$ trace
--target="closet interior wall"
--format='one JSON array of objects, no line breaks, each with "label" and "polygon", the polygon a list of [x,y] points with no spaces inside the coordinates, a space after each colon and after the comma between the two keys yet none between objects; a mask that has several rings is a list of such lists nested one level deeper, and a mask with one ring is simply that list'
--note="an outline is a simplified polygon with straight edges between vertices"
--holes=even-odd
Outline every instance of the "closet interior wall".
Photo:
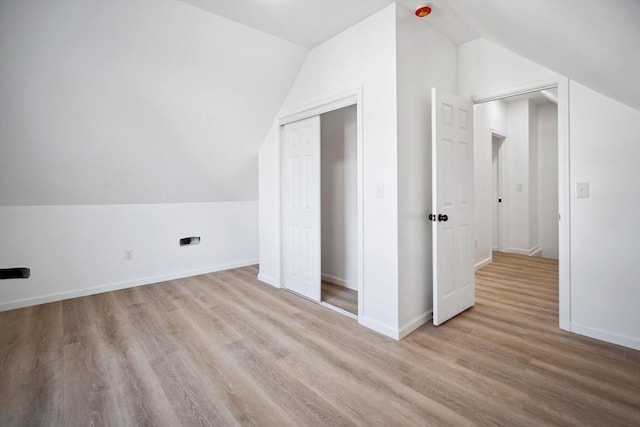
[{"label": "closet interior wall", "polygon": [[357,126],[356,105],[321,114],[321,234],[322,258],[321,265],[322,279],[357,291],[357,182],[356,178],[357,158]]}]

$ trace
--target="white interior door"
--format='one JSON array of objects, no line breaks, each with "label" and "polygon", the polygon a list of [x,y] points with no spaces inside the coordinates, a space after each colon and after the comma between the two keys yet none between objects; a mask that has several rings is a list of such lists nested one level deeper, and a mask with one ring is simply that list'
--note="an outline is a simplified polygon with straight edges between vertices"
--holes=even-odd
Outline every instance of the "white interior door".
[{"label": "white interior door", "polygon": [[475,301],[474,267],[472,222],[473,218],[473,109],[471,101],[452,95],[442,93],[432,88],[432,150],[433,244],[433,324],[437,326],[472,306]]},{"label": "white interior door", "polygon": [[283,178],[284,212],[284,252],[283,257],[284,287],[315,301],[321,301],[321,277],[320,190],[320,116],[315,116],[310,118],[284,125],[284,135],[283,159],[284,163]]}]

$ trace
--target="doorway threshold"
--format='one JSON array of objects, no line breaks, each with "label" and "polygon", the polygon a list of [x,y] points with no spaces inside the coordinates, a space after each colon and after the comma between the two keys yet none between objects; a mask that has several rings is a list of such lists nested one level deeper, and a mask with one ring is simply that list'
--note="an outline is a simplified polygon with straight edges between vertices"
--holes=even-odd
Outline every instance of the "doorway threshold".
[{"label": "doorway threshold", "polygon": [[319,304],[332,310],[351,318],[355,320],[359,320],[358,319],[357,315],[354,314],[338,307],[332,305],[323,301],[320,301]]}]

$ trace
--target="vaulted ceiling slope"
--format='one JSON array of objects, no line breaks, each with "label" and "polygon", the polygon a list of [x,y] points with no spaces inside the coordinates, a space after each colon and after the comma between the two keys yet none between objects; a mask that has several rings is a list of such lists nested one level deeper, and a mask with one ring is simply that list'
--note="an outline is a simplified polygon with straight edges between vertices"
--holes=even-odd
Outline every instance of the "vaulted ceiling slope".
[{"label": "vaulted ceiling slope", "polygon": [[177,1],[54,1],[4,0],[0,2],[0,184],[0,205],[122,204],[176,202],[207,202],[257,199],[257,152],[307,53],[303,47]]},{"label": "vaulted ceiling slope", "polygon": [[[432,14],[423,20],[424,25],[431,25],[457,44],[481,37],[485,38],[545,67],[555,71],[635,108],[640,108],[640,1],[636,0],[398,0],[399,4],[411,10],[426,3],[434,7]],[[306,47],[313,47],[393,2],[388,0],[182,0],[206,10],[253,27]]]},{"label": "vaulted ceiling slope", "polygon": [[312,48],[336,35],[392,3],[392,0],[181,0],[207,11],[244,24],[308,48]]},{"label": "vaulted ceiling slope", "polygon": [[640,1],[636,0],[484,0],[480,1],[460,0],[447,0],[447,5],[481,36],[544,66],[640,111]]}]

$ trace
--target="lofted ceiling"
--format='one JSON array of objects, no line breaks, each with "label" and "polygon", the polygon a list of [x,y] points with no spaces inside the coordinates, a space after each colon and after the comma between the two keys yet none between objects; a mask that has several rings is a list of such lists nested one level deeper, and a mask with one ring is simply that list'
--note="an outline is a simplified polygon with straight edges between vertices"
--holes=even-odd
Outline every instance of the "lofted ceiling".
[{"label": "lofted ceiling", "polygon": [[[427,3],[433,7],[433,13],[423,20],[426,25],[431,25],[458,45],[481,36],[535,62],[592,88],[608,96],[640,110],[640,14],[640,0],[398,0],[398,4],[412,10]],[[308,48],[312,48],[390,4],[392,0],[181,0],[200,8]]]},{"label": "lofted ceiling", "polygon": [[307,48],[312,48],[336,35],[392,3],[392,0],[181,0],[189,4],[289,41]]},{"label": "lofted ceiling", "polygon": [[511,1],[489,0],[476,1],[466,0],[447,0],[449,6],[481,36],[547,68],[555,71],[640,111],[640,0],[517,0]]}]

